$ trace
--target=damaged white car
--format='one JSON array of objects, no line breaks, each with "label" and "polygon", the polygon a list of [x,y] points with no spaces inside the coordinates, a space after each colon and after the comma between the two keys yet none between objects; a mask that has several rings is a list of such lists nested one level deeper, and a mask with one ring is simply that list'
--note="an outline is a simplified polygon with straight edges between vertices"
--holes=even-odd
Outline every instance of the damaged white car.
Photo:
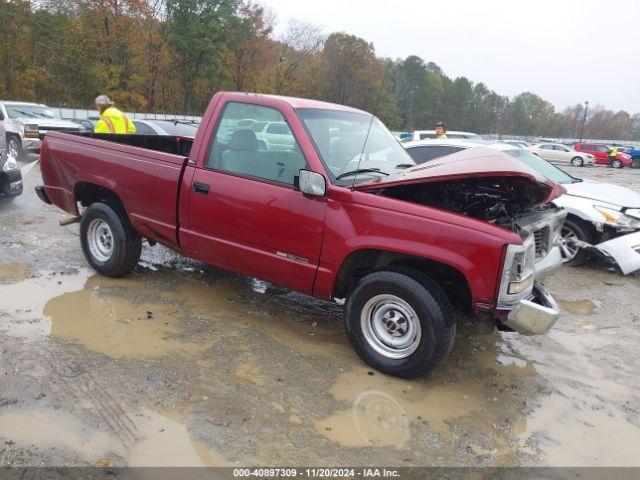
[{"label": "damaged white car", "polygon": [[596,253],[618,265],[623,274],[628,274],[640,269],[640,194],[626,188],[611,184],[584,180],[574,177],[530,152],[502,143],[450,139],[409,142],[403,145],[416,163],[421,163],[466,149],[481,145],[502,151],[522,161],[543,175],[566,188],[566,193],[554,200],[553,204],[566,210],[567,217],[562,228],[559,244],[565,264],[577,265],[585,262],[591,253]]}]

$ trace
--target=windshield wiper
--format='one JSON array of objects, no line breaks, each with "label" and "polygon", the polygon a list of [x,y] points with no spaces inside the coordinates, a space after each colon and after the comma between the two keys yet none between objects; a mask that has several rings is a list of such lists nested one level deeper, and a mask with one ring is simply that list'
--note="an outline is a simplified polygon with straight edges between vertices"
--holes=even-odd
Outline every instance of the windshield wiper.
[{"label": "windshield wiper", "polygon": [[346,172],[341,174],[336,177],[336,180],[350,176],[355,175],[362,173],[373,173],[371,172],[380,173],[386,175],[390,175],[386,172],[382,171],[378,168],[364,168],[362,169],[358,169]]},{"label": "windshield wiper", "polygon": [[14,110],[14,112],[31,117],[32,118],[37,118],[37,116],[32,113],[27,112],[20,110]]}]

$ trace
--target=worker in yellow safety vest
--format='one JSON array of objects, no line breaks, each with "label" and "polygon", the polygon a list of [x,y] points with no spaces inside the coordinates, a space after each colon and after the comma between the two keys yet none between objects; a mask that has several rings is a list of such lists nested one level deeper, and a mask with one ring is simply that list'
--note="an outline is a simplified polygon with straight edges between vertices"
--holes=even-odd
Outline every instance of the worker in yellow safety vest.
[{"label": "worker in yellow safety vest", "polygon": [[614,144],[611,148],[609,152],[608,165],[610,167],[612,167],[617,156],[618,151],[618,147]]},{"label": "worker in yellow safety vest", "polygon": [[126,114],[113,106],[113,102],[105,95],[99,95],[95,100],[95,104],[100,113],[101,118],[97,123],[94,129],[95,134],[96,133],[129,134],[135,133],[136,129],[133,123]]}]

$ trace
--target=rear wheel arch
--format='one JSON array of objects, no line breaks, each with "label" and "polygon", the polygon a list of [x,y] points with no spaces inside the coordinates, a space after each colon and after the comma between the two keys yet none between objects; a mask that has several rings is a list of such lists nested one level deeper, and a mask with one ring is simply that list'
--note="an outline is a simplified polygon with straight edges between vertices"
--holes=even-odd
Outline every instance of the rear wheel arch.
[{"label": "rear wheel arch", "polygon": [[414,270],[428,277],[442,289],[453,306],[469,316],[473,312],[471,291],[469,282],[465,275],[457,269],[447,264],[427,258],[405,254],[397,252],[379,249],[362,249],[350,253],[343,261],[335,278],[332,293],[332,298],[345,298],[361,278],[376,271],[402,269],[406,271]]},{"label": "rear wheel arch", "polygon": [[116,205],[126,211],[124,204],[116,192],[106,187],[90,182],[77,182],[74,188],[74,197],[76,204],[79,203],[82,207],[87,207],[94,203],[99,202]]}]

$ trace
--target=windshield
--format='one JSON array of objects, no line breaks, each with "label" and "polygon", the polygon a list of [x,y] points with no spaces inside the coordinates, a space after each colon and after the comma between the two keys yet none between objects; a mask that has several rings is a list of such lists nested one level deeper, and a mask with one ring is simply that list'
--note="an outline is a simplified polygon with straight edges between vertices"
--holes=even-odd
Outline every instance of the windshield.
[{"label": "windshield", "polygon": [[521,161],[547,178],[557,183],[562,184],[574,183],[582,181],[572,176],[534,154],[522,149],[517,150],[507,150],[504,152]]},{"label": "windshield", "polygon": [[46,118],[55,119],[59,117],[49,108],[45,106],[33,105],[9,104],[5,104],[8,116],[12,118],[28,117],[29,118]]},{"label": "windshield", "polygon": [[[332,181],[341,185],[349,185],[353,183],[367,182],[400,169],[416,164],[400,144],[379,120],[369,115],[336,110],[312,109],[299,109],[298,112],[311,136]],[[352,175],[345,175],[357,170],[361,171]],[[367,138],[367,133],[371,124],[371,129]]]}]

